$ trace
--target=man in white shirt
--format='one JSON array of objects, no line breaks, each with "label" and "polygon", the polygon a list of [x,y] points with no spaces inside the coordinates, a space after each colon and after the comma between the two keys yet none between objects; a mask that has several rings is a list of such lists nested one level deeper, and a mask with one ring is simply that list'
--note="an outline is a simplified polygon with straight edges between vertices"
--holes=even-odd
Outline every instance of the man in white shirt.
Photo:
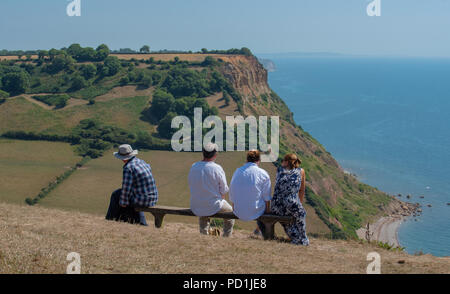
[{"label": "man in white shirt", "polygon": [[[233,202],[234,214],[239,217],[239,219],[246,221],[254,220],[258,218],[263,214],[270,211],[271,189],[271,184],[270,177],[266,171],[259,167],[260,161],[260,152],[256,150],[252,150],[247,153],[247,163],[237,169],[233,175],[230,185],[230,201]],[[266,231],[264,225],[258,221],[258,226],[262,232]]]},{"label": "man in white shirt", "polygon": [[[208,143],[203,149],[203,160],[193,164],[190,170],[188,178],[191,196],[190,201],[190,207],[193,213],[199,217],[199,223],[200,233],[205,234],[209,234],[210,220],[210,216],[220,212],[232,212],[234,208],[224,199],[229,190],[225,173],[221,166],[214,162],[217,156],[218,146],[212,143]],[[223,237],[227,237],[231,236],[234,224],[234,220],[224,219]]]}]

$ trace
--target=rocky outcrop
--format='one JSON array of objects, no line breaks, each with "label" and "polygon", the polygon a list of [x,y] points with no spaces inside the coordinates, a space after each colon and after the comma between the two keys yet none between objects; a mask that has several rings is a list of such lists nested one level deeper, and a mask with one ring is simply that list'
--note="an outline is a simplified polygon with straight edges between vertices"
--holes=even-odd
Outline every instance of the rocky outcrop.
[{"label": "rocky outcrop", "polygon": [[231,55],[222,58],[226,63],[221,70],[223,75],[231,82],[234,87],[242,96],[246,100],[252,97],[258,97],[263,94],[269,94],[271,91],[267,83],[268,76],[267,72],[254,56]]}]

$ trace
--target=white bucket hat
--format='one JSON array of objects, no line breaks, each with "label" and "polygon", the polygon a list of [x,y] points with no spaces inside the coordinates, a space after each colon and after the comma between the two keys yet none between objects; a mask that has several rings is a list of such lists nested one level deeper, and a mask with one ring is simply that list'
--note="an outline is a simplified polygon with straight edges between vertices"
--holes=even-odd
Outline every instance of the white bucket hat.
[{"label": "white bucket hat", "polygon": [[127,160],[130,159],[138,154],[138,150],[133,150],[131,146],[127,144],[122,144],[124,145],[120,145],[118,149],[118,152],[114,152],[114,156],[119,159],[123,160]]},{"label": "white bucket hat", "polygon": [[203,148],[205,151],[210,152],[216,151],[217,153],[219,150],[219,148],[217,144],[209,142],[210,143],[205,144]]}]

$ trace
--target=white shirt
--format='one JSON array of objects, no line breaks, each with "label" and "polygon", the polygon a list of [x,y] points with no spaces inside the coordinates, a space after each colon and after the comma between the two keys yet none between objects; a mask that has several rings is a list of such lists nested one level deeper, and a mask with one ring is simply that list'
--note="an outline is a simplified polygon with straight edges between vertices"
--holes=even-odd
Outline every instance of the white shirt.
[{"label": "white shirt", "polygon": [[232,178],[230,185],[230,199],[234,204],[234,214],[239,217],[240,220],[248,221],[256,219],[264,213],[265,209],[265,201],[271,201],[271,184],[270,177],[267,172],[254,163],[247,163],[236,170]]},{"label": "white shirt", "polygon": [[227,184],[225,172],[223,171],[222,167],[214,162],[199,161],[193,164],[188,175],[188,181],[190,189],[191,198],[190,199],[190,207],[193,213],[198,216],[210,216],[215,214],[221,210],[223,201],[222,195],[228,193],[229,189]]}]

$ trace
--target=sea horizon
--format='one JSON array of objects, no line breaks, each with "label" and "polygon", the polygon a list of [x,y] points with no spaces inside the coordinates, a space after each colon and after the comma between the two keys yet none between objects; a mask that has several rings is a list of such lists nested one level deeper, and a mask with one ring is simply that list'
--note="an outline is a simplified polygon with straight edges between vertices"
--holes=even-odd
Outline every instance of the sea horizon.
[{"label": "sea horizon", "polygon": [[[402,194],[400,200],[422,204],[422,216],[407,218],[400,226],[398,232],[399,244],[412,254],[429,253],[438,256],[450,256],[450,224],[447,217],[450,207],[450,185],[447,180],[450,174],[450,149],[450,140],[447,128],[450,123],[450,101],[446,98],[450,96],[450,86],[446,80],[450,75],[450,58],[405,57],[401,58],[389,57],[339,56],[286,56],[262,54],[261,58],[273,60],[276,70],[269,73],[269,85],[287,104],[293,113],[295,121],[313,136],[318,139],[337,160],[343,169],[357,175],[358,179],[392,195]],[[411,195],[410,200],[405,197]]]}]

